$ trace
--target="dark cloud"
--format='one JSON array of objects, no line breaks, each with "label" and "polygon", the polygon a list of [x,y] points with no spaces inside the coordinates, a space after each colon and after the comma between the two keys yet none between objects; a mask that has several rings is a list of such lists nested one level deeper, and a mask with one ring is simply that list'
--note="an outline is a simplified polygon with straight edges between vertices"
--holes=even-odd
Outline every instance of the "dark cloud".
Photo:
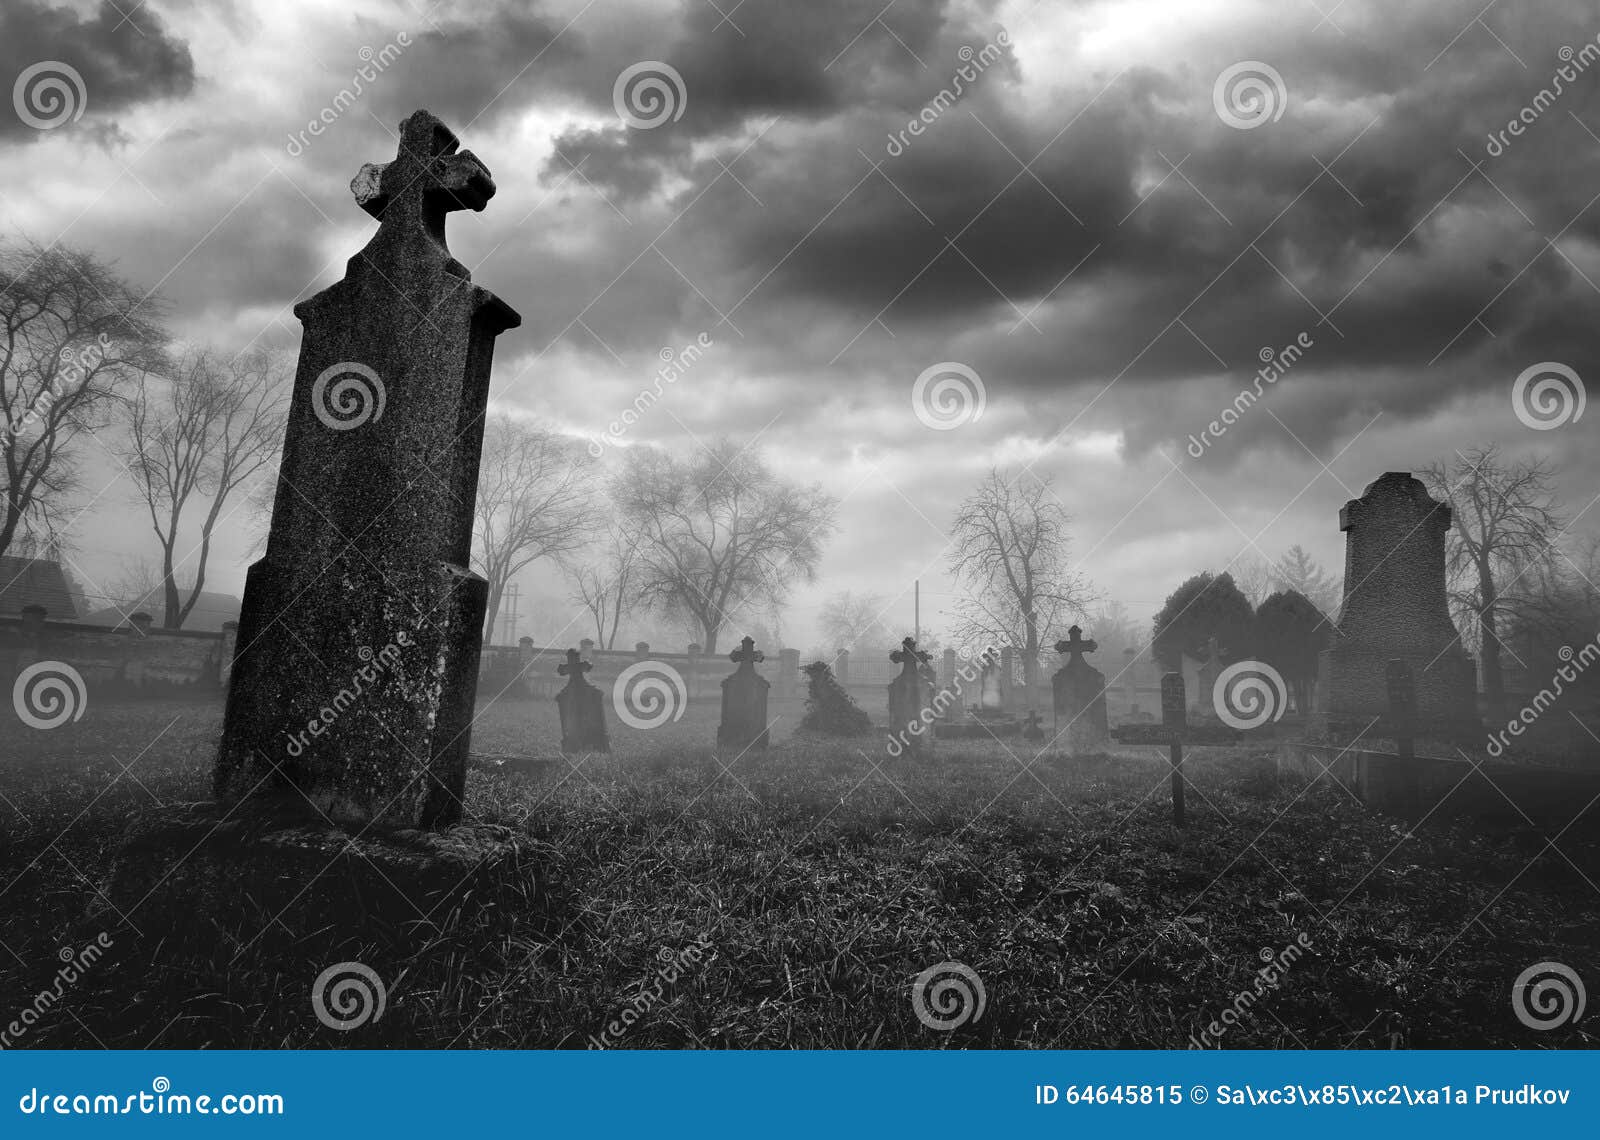
[{"label": "dark cloud", "polygon": [[[17,93],[33,116],[51,122],[63,106],[86,108],[83,122],[102,143],[120,138],[111,113],[146,100],[185,95],[193,90],[196,75],[187,43],[168,34],[160,18],[146,7],[126,15],[110,2],[103,2],[92,18],[83,19],[73,9],[52,7],[32,0],[8,0],[0,9],[0,77],[11,91],[25,70],[48,61],[68,65],[82,78],[83,101],[69,83],[53,92],[37,88],[37,82],[62,73],[54,67],[38,72],[36,81],[27,85],[36,94],[33,101]],[[0,139],[37,137],[41,132],[19,115],[15,100],[0,117]]]}]

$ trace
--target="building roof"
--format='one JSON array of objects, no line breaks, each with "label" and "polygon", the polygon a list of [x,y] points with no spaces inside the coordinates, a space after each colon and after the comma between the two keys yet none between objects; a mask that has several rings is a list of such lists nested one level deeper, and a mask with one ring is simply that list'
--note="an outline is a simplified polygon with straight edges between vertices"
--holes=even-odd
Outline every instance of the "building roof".
[{"label": "building roof", "polygon": [[53,560],[0,556],[0,615],[18,615],[28,606],[44,606],[50,619],[74,621],[76,610],[65,576],[59,563]]},{"label": "building roof", "polygon": [[[193,632],[219,632],[225,622],[238,620],[242,604],[240,599],[234,595],[202,590],[182,629]],[[141,612],[150,614],[158,627],[161,623],[165,609],[163,590],[158,587],[149,591],[142,597],[126,605],[109,607],[93,612],[80,620],[85,624],[116,628],[125,625],[129,616]],[[180,587],[181,595],[187,597],[187,590]]]}]

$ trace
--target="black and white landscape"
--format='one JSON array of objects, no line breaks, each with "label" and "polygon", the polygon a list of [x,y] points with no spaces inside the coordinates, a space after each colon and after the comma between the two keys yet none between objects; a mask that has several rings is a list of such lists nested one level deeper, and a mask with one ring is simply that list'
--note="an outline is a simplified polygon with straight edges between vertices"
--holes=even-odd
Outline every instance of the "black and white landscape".
[{"label": "black and white landscape", "polygon": [[0,1048],[1576,1048],[1595,1044],[1586,988],[1600,979],[1600,466],[1585,390],[1600,370],[1600,15],[1587,3],[946,0],[253,3],[15,0],[0,12],[0,479],[0,994]]}]

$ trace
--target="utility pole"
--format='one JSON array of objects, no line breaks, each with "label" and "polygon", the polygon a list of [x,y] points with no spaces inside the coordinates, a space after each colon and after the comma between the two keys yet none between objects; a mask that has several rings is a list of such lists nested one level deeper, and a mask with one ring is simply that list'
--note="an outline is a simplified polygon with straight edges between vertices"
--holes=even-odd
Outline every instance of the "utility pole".
[{"label": "utility pole", "polygon": [[920,578],[914,581],[914,639],[920,643]]}]

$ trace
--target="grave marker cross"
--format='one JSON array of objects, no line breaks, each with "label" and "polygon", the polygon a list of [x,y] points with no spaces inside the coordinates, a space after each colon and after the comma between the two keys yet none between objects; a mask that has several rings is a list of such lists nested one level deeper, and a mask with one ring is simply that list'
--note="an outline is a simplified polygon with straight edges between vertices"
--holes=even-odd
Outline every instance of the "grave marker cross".
[{"label": "grave marker cross", "polygon": [[764,654],[754,648],[755,644],[753,637],[745,636],[742,640],[739,648],[729,653],[729,659],[738,665],[740,670],[751,670],[755,664],[764,661]]},{"label": "grave marker cross", "polygon": [[1069,636],[1067,640],[1058,640],[1055,644],[1056,651],[1060,654],[1072,654],[1069,663],[1076,662],[1083,663],[1084,654],[1095,652],[1098,648],[1098,643],[1093,639],[1082,639],[1081,634],[1081,627],[1074,625],[1068,630]]}]

